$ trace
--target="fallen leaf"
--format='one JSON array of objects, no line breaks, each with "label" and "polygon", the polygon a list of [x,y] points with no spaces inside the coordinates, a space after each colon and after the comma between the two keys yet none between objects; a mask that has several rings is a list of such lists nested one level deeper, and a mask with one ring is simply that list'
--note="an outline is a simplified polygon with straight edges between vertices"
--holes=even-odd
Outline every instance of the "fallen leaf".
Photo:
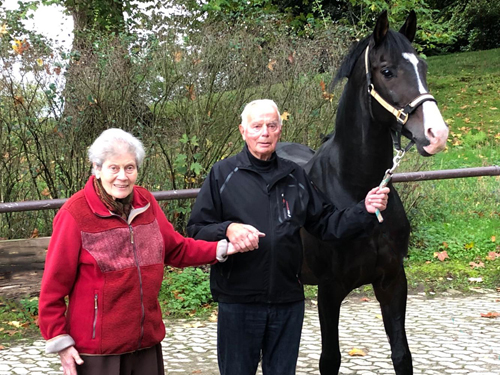
[{"label": "fallen leaf", "polygon": [[487,260],[492,261],[496,259],[498,257],[500,257],[500,254],[492,251],[487,254],[489,255],[484,258]]},{"label": "fallen leaf", "polygon": [[496,318],[500,316],[500,313],[496,312],[489,312],[486,314],[481,313],[481,317],[490,318]]},{"label": "fallen leaf", "polygon": [[360,301],[364,302],[368,302],[371,300],[369,298],[365,297],[364,297],[360,299]]},{"label": "fallen leaf", "polygon": [[182,53],[181,51],[178,51],[174,52],[174,61],[177,63],[181,61],[182,59]]},{"label": "fallen leaf", "polygon": [[18,321],[11,321],[6,324],[13,326],[17,328],[21,328],[22,324]]},{"label": "fallen leaf", "polygon": [[291,52],[288,56],[288,59],[291,64],[293,64],[295,59],[295,56],[296,52],[295,51]]},{"label": "fallen leaf", "polygon": [[274,65],[278,62],[274,59],[272,60],[270,60],[268,64],[268,66],[267,66],[270,71],[273,71],[274,67]]},{"label": "fallen leaf", "polygon": [[449,257],[446,250],[441,252],[436,252],[434,253],[434,257],[439,259],[440,261],[444,261],[447,257],[449,260]]},{"label": "fallen leaf", "polygon": [[196,99],[196,95],[194,89],[194,85],[192,84],[188,86],[185,86],[187,91],[186,97],[187,96],[190,100],[194,101]]},{"label": "fallen leaf", "polygon": [[214,313],[207,319],[211,322],[217,322],[218,318],[217,314],[215,313]]},{"label": "fallen leaf", "polygon": [[0,345],[0,350],[4,350],[6,348],[2,345]]},{"label": "fallen leaf", "polygon": [[484,268],[484,263],[480,261],[481,262],[475,263],[477,262],[470,262],[469,265],[470,265],[472,269],[477,268]]},{"label": "fallen leaf", "polygon": [[39,231],[36,227],[32,232],[31,236],[29,237],[32,238],[38,238],[39,236]]},{"label": "fallen leaf", "polygon": [[326,86],[324,81],[322,79],[320,82],[320,87],[322,92],[325,92],[326,90]]},{"label": "fallen leaf", "polygon": [[195,370],[191,372],[194,374],[200,374],[201,372],[201,370]]},{"label": "fallen leaf", "polygon": [[48,196],[50,196],[50,192],[48,188],[44,188],[46,189],[42,190],[40,194],[47,197]]},{"label": "fallen leaf", "polygon": [[7,34],[7,26],[6,24],[2,24],[2,26],[0,28],[0,34]]},{"label": "fallen leaf", "polygon": [[325,91],[325,92],[322,93],[322,97],[327,100],[331,102],[332,102],[334,98],[334,94],[333,93],[329,93]]},{"label": "fallen leaf", "polygon": [[492,236],[491,239],[492,242],[496,242],[496,237],[494,236]]},{"label": "fallen leaf", "polygon": [[194,321],[196,322],[184,324],[183,327],[188,328],[198,328],[206,326],[202,323],[198,321]]},{"label": "fallen leaf", "polygon": [[290,115],[287,111],[284,111],[281,115],[282,122],[283,121],[287,121]]},{"label": "fallen leaf", "polygon": [[348,354],[351,356],[364,356],[367,354],[362,350],[357,348],[353,348]]}]

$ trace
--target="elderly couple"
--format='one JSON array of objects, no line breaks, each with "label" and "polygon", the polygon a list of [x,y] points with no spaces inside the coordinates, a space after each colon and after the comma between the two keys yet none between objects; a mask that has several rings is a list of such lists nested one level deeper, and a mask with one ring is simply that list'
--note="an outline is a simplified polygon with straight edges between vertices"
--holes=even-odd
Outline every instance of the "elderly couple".
[{"label": "elderly couple", "polygon": [[188,223],[188,233],[196,239],[186,238],[175,232],[151,193],[135,184],[145,154],[141,141],[120,129],[107,129],[95,140],[87,152],[94,171],[84,188],[69,199],[55,217],[40,293],[39,325],[46,342],[46,352],[59,354],[65,375],[85,374],[100,375],[165,374],[160,341],[166,336],[158,299],[165,264],[180,267],[211,264],[210,284],[213,297],[218,303],[218,330],[217,341],[219,369],[222,375],[255,375],[260,359],[264,375],[295,375],[304,311],[304,294],[299,272],[302,260],[302,248],[299,232],[301,226],[325,241],[360,234],[376,222],[374,211],[386,209],[389,188],[373,188],[357,206],[339,211],[317,190],[301,167],[276,155],[275,149],[281,134],[281,118],[276,104],[270,100],[257,100],[245,105],[239,130],[246,144],[241,152],[214,165],[202,187]]}]

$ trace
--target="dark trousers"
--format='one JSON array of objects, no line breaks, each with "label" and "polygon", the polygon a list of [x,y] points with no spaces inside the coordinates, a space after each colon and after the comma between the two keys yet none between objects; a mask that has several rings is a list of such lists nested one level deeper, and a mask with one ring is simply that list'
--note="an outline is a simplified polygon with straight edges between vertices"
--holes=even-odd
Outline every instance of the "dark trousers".
[{"label": "dark trousers", "polygon": [[219,303],[218,318],[218,362],[221,375],[255,375],[261,358],[263,375],[294,375],[298,356],[304,313],[304,301],[294,302],[295,303],[277,304],[239,304]]},{"label": "dark trousers", "polygon": [[165,375],[161,344],[157,344],[156,346],[146,349],[139,350],[134,352],[118,355],[94,356],[80,355],[84,362],[82,365],[77,365],[77,371],[78,375]]}]

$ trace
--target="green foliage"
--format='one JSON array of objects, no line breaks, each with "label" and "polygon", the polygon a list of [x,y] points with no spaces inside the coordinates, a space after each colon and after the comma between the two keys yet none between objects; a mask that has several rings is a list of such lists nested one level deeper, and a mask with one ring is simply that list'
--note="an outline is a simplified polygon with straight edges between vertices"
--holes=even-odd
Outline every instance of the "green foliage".
[{"label": "green foliage", "polygon": [[19,300],[10,300],[0,297],[0,339],[3,345],[12,340],[23,338],[39,333],[36,321],[38,313],[38,298],[26,298]]},{"label": "green foliage", "polygon": [[164,314],[174,316],[197,315],[205,313],[211,310],[213,301],[210,291],[209,282],[209,274],[200,268],[187,268],[180,270],[179,269],[167,268],[159,297],[160,302]]},{"label": "green foliage", "polygon": [[498,21],[500,18],[500,3],[497,1],[481,0],[470,0],[454,4],[451,11],[447,11],[451,16],[449,24],[457,36],[457,42],[454,50],[469,51],[491,49],[500,47],[500,25]]},{"label": "green foliage", "polygon": [[392,27],[397,30],[403,25],[406,18],[411,10],[416,11],[418,27],[414,45],[417,51],[426,54],[435,49],[454,42],[454,35],[449,32],[449,21],[436,22],[434,17],[436,12],[423,0],[405,0],[397,1],[375,0],[349,0],[348,15],[342,17],[341,22],[354,26],[352,32],[354,37],[359,38],[368,34],[373,30],[378,15],[383,11],[388,11],[389,22]]}]

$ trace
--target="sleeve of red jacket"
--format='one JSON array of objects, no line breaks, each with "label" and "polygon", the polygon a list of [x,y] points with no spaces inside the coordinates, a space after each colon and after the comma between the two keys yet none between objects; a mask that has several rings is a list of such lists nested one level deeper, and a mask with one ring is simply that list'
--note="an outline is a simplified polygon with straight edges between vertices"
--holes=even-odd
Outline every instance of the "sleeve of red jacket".
[{"label": "sleeve of red jacket", "polygon": [[66,325],[66,307],[65,298],[70,292],[76,279],[81,243],[81,236],[80,231],[72,215],[66,210],[62,208],[56,216],[53,223],[53,233],[49,244],[41,286],[39,301],[39,324],[42,335],[47,340],[46,353],[53,353],[75,344],[73,339],[69,336]]},{"label": "sleeve of red jacket", "polygon": [[152,203],[165,245],[165,256],[164,263],[176,267],[198,266],[205,264],[212,264],[216,262],[216,255],[218,242],[209,242],[185,237],[174,230],[173,225],[169,222],[154,197]]}]

